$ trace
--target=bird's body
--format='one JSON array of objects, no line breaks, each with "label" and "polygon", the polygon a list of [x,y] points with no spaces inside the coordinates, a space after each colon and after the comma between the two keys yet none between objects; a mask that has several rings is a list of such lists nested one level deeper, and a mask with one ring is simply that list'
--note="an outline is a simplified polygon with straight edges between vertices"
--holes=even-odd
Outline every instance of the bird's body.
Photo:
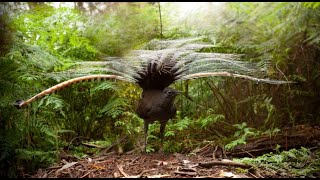
[{"label": "bird's body", "polygon": [[[158,120],[158,121],[163,122],[168,121],[168,119],[175,117],[176,109],[173,102],[175,96],[171,97],[163,91],[168,89],[170,88],[167,88],[163,90],[147,90],[143,91],[142,96],[138,105],[136,112],[140,118],[146,119],[147,121],[151,123]],[[169,89],[173,92],[175,92],[173,89]],[[162,112],[167,112],[165,113]]]},{"label": "bird's body", "polygon": [[175,117],[176,113],[176,108],[174,104],[174,100],[179,91],[168,87],[162,90],[158,89],[145,90],[143,91],[141,99],[136,110],[137,115],[144,120],[144,142],[145,152],[146,150],[147,140],[147,136],[148,128],[149,124],[159,120],[160,124],[160,133],[161,145],[162,147],[163,136],[166,125],[169,120],[170,119]]}]

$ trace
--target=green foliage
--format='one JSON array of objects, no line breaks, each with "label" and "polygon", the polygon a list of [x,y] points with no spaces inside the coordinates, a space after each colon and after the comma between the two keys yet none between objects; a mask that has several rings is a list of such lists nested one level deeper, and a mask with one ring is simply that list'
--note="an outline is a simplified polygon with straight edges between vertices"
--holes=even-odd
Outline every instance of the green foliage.
[{"label": "green foliage", "polygon": [[109,147],[112,143],[111,141],[105,140],[103,141],[98,141],[90,142],[90,143],[98,145],[105,148]]},{"label": "green foliage", "polygon": [[126,50],[134,49],[155,38],[160,34],[158,27],[159,22],[158,19],[158,10],[156,6],[146,5],[142,8],[133,4],[135,3],[131,3],[127,5],[120,5],[116,7],[115,6],[116,10],[109,9],[107,13],[92,17],[93,19],[89,20],[89,26],[86,30],[85,34],[97,48],[101,52],[110,56],[119,55],[123,54]]},{"label": "green foliage", "polygon": [[[23,44],[18,34],[13,33],[13,40],[11,48],[9,50],[0,60],[1,68],[0,78],[1,90],[0,102],[1,109],[0,113],[1,127],[0,131],[3,148],[1,151],[1,157],[0,164],[3,168],[3,170],[7,170],[7,176],[13,177],[17,176],[14,172],[18,166],[23,166],[29,163],[28,170],[32,171],[38,167],[42,163],[43,165],[51,163],[55,160],[56,142],[56,133],[42,117],[37,118],[32,115],[26,116],[24,115],[30,113],[30,109],[25,111],[17,111],[13,106],[13,102],[22,96],[31,95],[38,91],[47,83],[45,82],[37,81],[40,79],[45,80],[43,73],[50,71],[60,64],[56,58],[36,45]],[[36,155],[32,157],[31,155],[34,150]],[[42,156],[41,153],[48,154]],[[47,157],[47,160],[43,159]],[[14,150],[19,149],[19,151]]]},{"label": "green foliage", "polygon": [[46,5],[38,6],[28,11],[23,12],[17,16],[14,21],[17,31],[21,33],[25,42],[29,44],[36,44],[51,53],[58,57],[69,58],[80,60],[94,60],[97,56],[97,50],[91,45],[89,40],[85,38],[83,33],[84,25],[86,22],[85,18],[80,15],[76,10],[69,8],[56,8]]},{"label": "green foliage", "polygon": [[302,4],[306,7],[309,7],[310,9],[310,7],[314,9],[318,8],[320,6],[320,2],[305,2]]},{"label": "green foliage", "polygon": [[203,128],[207,128],[213,125],[217,122],[220,121],[225,120],[225,116],[221,114],[211,114],[206,117],[198,119],[200,120],[201,127]]},{"label": "green foliage", "polygon": [[243,144],[246,144],[246,139],[250,136],[252,136],[256,134],[254,128],[247,127],[247,123],[245,122],[241,123],[243,124],[234,124],[233,126],[237,128],[237,130],[234,135],[235,139],[236,137],[237,139],[225,145],[225,149],[228,150],[232,150],[235,146]]},{"label": "green foliage", "polygon": [[277,173],[285,177],[302,177],[300,178],[309,177],[313,177],[313,173],[319,172],[320,168],[320,163],[314,159],[319,159],[319,150],[315,152],[311,152],[309,149],[302,147],[299,149],[292,149],[288,151],[283,151],[279,153],[274,154],[274,153],[265,154],[261,156],[254,158],[250,158],[234,159],[234,161],[240,162],[258,167],[263,169],[268,172]]},{"label": "green foliage", "polygon": [[146,153],[151,153],[155,152],[155,149],[151,147],[148,145],[147,144]]},{"label": "green foliage", "polygon": [[248,127],[246,122],[241,123],[243,124],[235,124],[232,126],[236,127],[236,130],[233,136],[233,140],[224,146],[226,150],[231,150],[235,147],[242,144],[246,144],[247,139],[253,137],[258,137],[262,135],[267,135],[271,138],[272,136],[276,136],[279,131],[280,133],[280,129],[278,128],[268,129],[265,131],[263,131],[263,132],[254,128]]},{"label": "green foliage", "polygon": [[191,119],[187,117],[184,118],[178,121],[175,125],[174,129],[179,130],[177,131],[181,131],[188,128],[188,127],[191,123]]},{"label": "green foliage", "polygon": [[48,152],[43,151],[39,151],[31,149],[16,149],[17,158],[22,162],[19,163],[26,163],[29,165],[25,167],[27,167],[29,171],[32,170],[34,170],[40,166],[41,167],[47,167],[47,166],[56,162],[56,151],[46,151]]},{"label": "green foliage", "polygon": [[[317,121],[318,111],[312,99],[316,96],[319,85],[319,64],[317,63],[317,58],[319,51],[319,13],[318,3],[308,2],[295,3],[285,2],[278,3],[270,2],[265,3],[257,2],[238,3],[226,3],[226,10],[222,18],[216,20],[217,28],[215,33],[211,35],[217,38],[218,43],[234,51],[245,54],[249,61],[266,60],[270,60],[270,66],[268,69],[268,75],[277,79],[291,79],[298,83],[293,85],[280,87],[276,87],[257,85],[244,86],[241,82],[237,83],[233,81],[226,82],[226,93],[222,93],[226,99],[237,99],[236,101],[246,103],[239,106],[234,106],[234,113],[226,114],[226,120],[233,116],[236,121],[247,121],[250,125],[263,126],[267,128],[272,128],[276,126],[285,126],[289,123],[293,125],[306,122],[314,123]],[[252,94],[265,94],[265,97],[259,97]],[[228,102],[224,102],[224,110],[229,106]],[[239,98],[241,97],[248,97],[246,102]],[[249,103],[254,103],[254,107],[248,107]],[[305,102],[309,106],[302,106]]]},{"label": "green foliage", "polygon": [[256,114],[260,114],[264,112],[266,109],[266,112],[267,116],[265,120],[264,119],[265,124],[270,123],[268,122],[272,121],[274,115],[276,110],[275,106],[271,104],[272,98],[273,97],[261,97],[265,99],[263,100],[265,101],[261,102],[258,100],[253,104],[254,112]]},{"label": "green foliage", "polygon": [[184,142],[177,142],[171,141],[167,141],[165,142],[164,142],[163,146],[164,152],[168,153],[172,153],[170,154],[183,151],[186,146]]},{"label": "green foliage", "polygon": [[[188,7],[183,7],[183,3],[176,2],[174,3],[161,3],[163,27],[163,32],[164,38],[172,39],[176,39],[180,38],[189,37],[208,36],[210,34],[215,33],[214,31],[216,28],[213,19],[217,18],[213,16],[218,10],[215,5],[210,2],[201,2],[202,6],[197,8],[198,4],[194,4],[195,9],[187,11]],[[215,37],[207,37],[213,42],[215,42]]]},{"label": "green foliage", "polygon": [[125,99],[115,98],[111,98],[113,99],[110,99],[106,106],[102,107],[104,108],[98,113],[104,116],[109,116],[113,118],[119,117],[118,116],[123,114],[125,111],[126,106],[128,106],[127,101],[126,103]]},{"label": "green foliage", "polygon": [[71,146],[70,148],[75,158],[76,157],[78,159],[80,159],[88,157],[88,156],[87,152],[88,148],[82,145],[79,145],[75,146]]},{"label": "green foliage", "polygon": [[[166,140],[164,143],[163,150],[166,152],[171,153],[184,151],[186,149],[191,149],[197,146],[197,141],[201,139],[202,143],[203,138],[210,139],[216,139],[220,135],[216,130],[217,134],[212,134],[212,130],[218,127],[220,122],[224,120],[224,116],[217,114],[211,114],[213,113],[210,109],[207,114],[203,115],[205,117],[199,117],[198,119],[194,119],[187,116],[183,117],[184,118],[179,117],[180,112],[178,110],[178,118],[168,122],[166,129],[165,135]],[[159,126],[157,122],[154,126],[150,126],[150,132],[157,131],[159,130]],[[152,136],[152,139],[159,140],[156,136]],[[208,136],[206,136],[206,133],[211,134]],[[200,133],[194,133],[196,132],[202,132]],[[181,140],[177,140],[177,138],[180,139]]]},{"label": "green foliage", "polygon": [[281,130],[279,128],[275,128],[273,129],[269,129],[261,134],[264,134],[269,135],[270,139],[272,136],[276,136]]}]

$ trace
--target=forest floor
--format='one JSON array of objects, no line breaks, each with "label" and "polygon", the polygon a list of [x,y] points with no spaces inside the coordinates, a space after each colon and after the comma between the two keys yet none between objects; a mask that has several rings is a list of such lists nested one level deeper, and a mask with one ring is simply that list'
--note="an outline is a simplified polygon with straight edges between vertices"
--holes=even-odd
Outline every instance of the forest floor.
[{"label": "forest floor", "polygon": [[[175,154],[167,155],[162,153],[138,154],[131,154],[115,155],[115,153],[110,153],[107,155],[94,158],[87,158],[76,161],[72,160],[68,161],[64,160],[57,166],[50,167],[45,169],[40,169],[33,175],[30,177],[37,178],[56,178],[54,177],[63,178],[118,178],[122,177],[133,178],[161,178],[163,177],[172,178],[219,177],[240,178],[254,178],[260,175],[240,169],[237,165],[232,165],[231,161],[214,161],[210,158],[202,156],[188,156],[181,154]],[[225,164],[218,165],[210,164],[213,162],[225,162]]]},{"label": "forest floor", "polygon": [[[320,131],[320,127],[302,126],[297,126],[292,128],[284,129],[276,136],[272,137],[268,136],[248,139],[246,144],[238,146],[231,151],[227,152],[219,146],[213,146],[209,144],[203,147],[195,153],[184,154],[174,153],[176,154],[154,153],[142,153],[137,149],[132,151],[120,154],[114,151],[80,159],[76,158],[70,153],[64,153],[61,157],[60,163],[47,168],[39,169],[33,174],[23,174],[19,177],[46,178],[118,178],[122,177],[133,178],[208,178],[271,178],[288,177],[288,173],[284,176],[276,172],[268,172],[259,168],[233,161],[231,157],[244,157],[249,155],[255,157],[272,151],[278,144],[286,150],[303,146],[306,147],[314,147],[319,145]],[[316,173],[313,177],[320,177],[320,173]],[[311,161],[318,161],[312,158]]]}]

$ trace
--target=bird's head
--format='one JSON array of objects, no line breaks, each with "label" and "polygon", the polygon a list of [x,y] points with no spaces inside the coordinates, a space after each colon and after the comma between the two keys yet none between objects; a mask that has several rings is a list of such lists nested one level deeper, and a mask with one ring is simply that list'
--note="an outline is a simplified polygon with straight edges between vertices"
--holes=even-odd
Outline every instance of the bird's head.
[{"label": "bird's head", "polygon": [[163,92],[166,96],[167,97],[173,98],[182,93],[181,92],[181,91],[167,87],[163,89]]}]

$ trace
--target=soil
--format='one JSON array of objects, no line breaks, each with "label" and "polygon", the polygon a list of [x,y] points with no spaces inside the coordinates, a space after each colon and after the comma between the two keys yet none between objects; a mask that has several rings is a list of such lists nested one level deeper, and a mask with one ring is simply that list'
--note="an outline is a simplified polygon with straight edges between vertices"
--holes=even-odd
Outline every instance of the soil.
[{"label": "soil", "polygon": [[[99,155],[91,155],[93,156],[80,159],[73,157],[72,153],[62,152],[60,157],[61,161],[57,164],[48,168],[38,169],[34,174],[25,174],[22,169],[20,177],[45,178],[118,178],[122,177],[133,178],[197,178],[201,177],[223,178],[273,178],[284,177],[276,172],[272,173],[244,164],[233,162],[231,157],[243,157],[247,156],[256,157],[266,153],[274,151],[277,145],[281,145],[286,150],[303,146],[306,147],[314,147],[319,148],[320,128],[316,126],[296,126],[291,128],[285,129],[280,133],[275,136],[271,137],[267,135],[256,138],[248,139],[246,144],[237,146],[233,151],[227,152],[221,147],[210,144],[206,145],[197,151],[192,151],[195,153],[184,154],[174,153],[176,154],[154,153],[141,153],[141,150],[136,149],[125,153],[121,153],[116,151],[109,152],[105,151]],[[98,148],[97,146],[84,143],[83,144],[92,148]],[[320,177],[319,173],[314,177]]]},{"label": "soil", "polygon": [[[202,167],[200,163],[213,162],[212,158],[201,156],[188,156],[181,154],[173,154],[167,155],[163,153],[156,153],[146,154],[148,153],[115,155],[115,153],[109,153],[108,155],[92,158],[87,158],[76,161],[71,159],[67,160],[63,159],[59,165],[54,166],[44,169],[40,169],[34,174],[30,176],[33,178],[110,178],[117,178],[121,177],[134,178],[184,178],[207,177],[212,177],[247,178],[258,177],[250,172],[235,166],[226,164],[224,165],[214,165],[211,167]],[[218,159],[213,161],[219,161]]]}]

